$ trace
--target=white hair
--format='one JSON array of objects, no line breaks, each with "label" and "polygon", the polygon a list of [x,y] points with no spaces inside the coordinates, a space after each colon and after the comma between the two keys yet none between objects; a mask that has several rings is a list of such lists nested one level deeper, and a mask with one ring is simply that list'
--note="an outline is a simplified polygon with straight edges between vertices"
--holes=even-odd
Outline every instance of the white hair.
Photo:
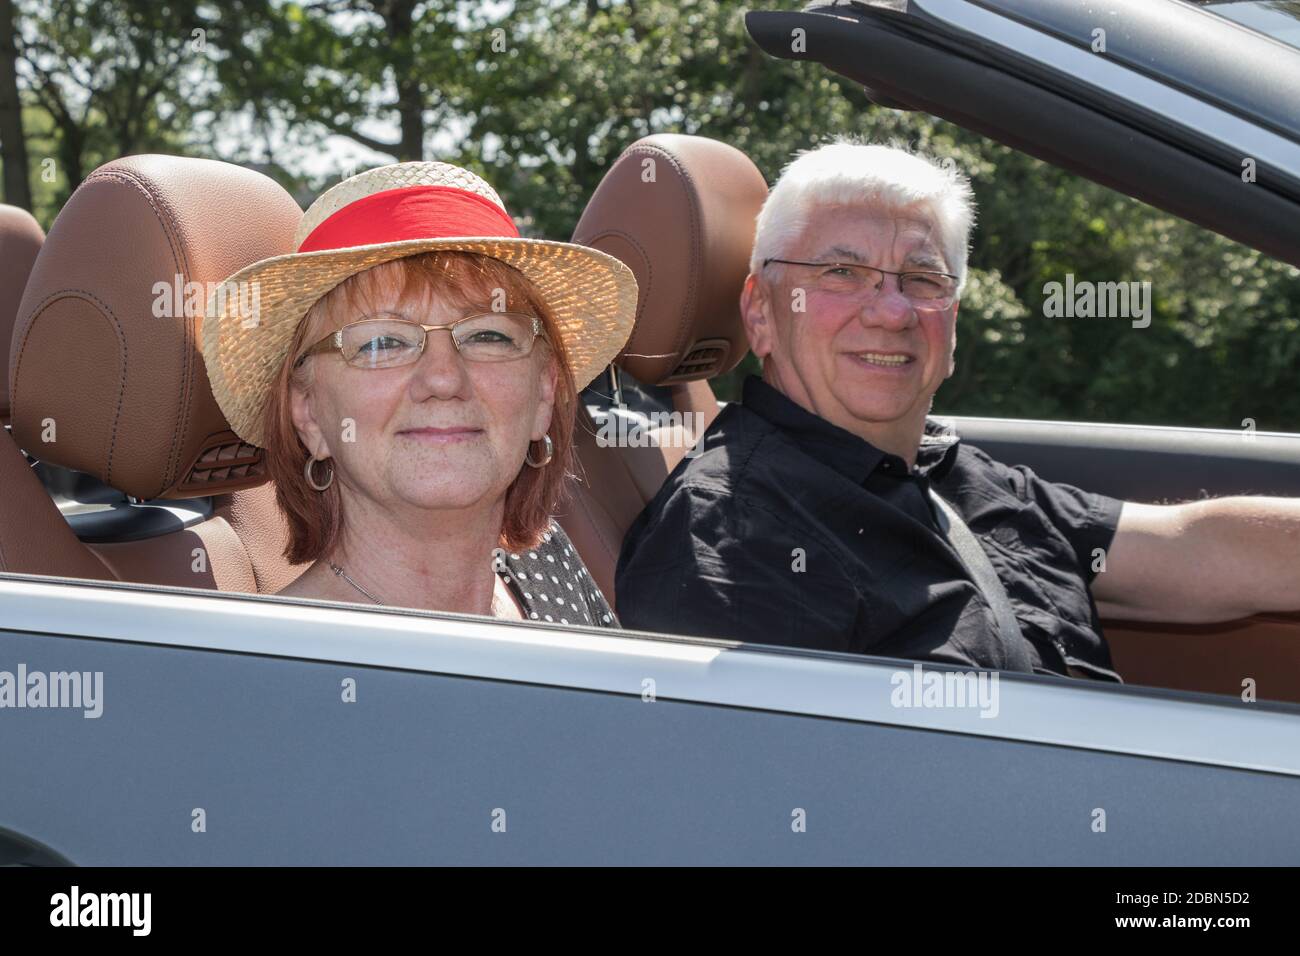
[{"label": "white hair", "polygon": [[971,185],[951,160],[940,161],[894,142],[888,145],[872,145],[842,140],[801,153],[786,167],[771,190],[757,218],[756,234],[749,270],[757,275],[766,259],[784,257],[815,218],[820,207],[839,205],[870,205],[890,215],[920,206],[933,223],[948,270],[958,277],[958,295],[966,284],[969,237],[976,217]]}]

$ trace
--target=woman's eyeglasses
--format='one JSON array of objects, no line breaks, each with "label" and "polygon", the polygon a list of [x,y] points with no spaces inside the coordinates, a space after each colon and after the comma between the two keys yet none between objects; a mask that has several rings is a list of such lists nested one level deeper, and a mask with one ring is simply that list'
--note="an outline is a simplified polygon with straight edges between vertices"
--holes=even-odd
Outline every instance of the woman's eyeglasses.
[{"label": "woman's eyeglasses", "polygon": [[335,350],[339,351],[348,365],[361,368],[391,368],[415,363],[423,353],[429,331],[448,330],[455,346],[464,359],[475,362],[503,362],[522,358],[530,354],[537,338],[542,334],[541,320],[535,316],[509,312],[487,312],[468,315],[450,324],[426,325],[396,316],[372,317],[348,324],[318,341],[303,352],[295,362],[296,367],[311,355]]}]

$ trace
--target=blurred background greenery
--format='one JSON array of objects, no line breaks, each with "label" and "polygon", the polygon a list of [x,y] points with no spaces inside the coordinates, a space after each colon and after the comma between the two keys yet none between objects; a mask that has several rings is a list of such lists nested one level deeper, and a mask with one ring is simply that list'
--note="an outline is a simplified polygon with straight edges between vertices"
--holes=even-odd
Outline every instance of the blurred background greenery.
[{"label": "blurred background greenery", "polygon": [[[972,178],[979,207],[970,284],[959,313],[958,371],[937,396],[936,411],[944,413],[1240,428],[1247,417],[1261,430],[1299,431],[1300,270],[931,117],[875,107],[854,85],[813,64],[771,60],[749,42],[741,18],[752,4],[711,0],[361,0],[188,2],[141,0],[0,0],[0,139],[6,171],[26,166],[27,176],[7,176],[5,201],[30,207],[46,229],[79,181],[105,160],[151,151],[224,159],[258,169],[282,183],[303,205],[340,178],[370,166],[407,159],[442,159],[475,168],[496,187],[526,234],[566,240],[603,172],[629,143],[652,132],[685,132],[718,138],[748,153],[771,183],[795,152],[842,134],[906,142],[953,161]],[[1134,329],[1123,319],[1045,319],[1043,286],[1070,273],[1078,280],[1151,282],[1153,315],[1150,328]],[[714,384],[722,398],[732,398],[752,359]]]}]

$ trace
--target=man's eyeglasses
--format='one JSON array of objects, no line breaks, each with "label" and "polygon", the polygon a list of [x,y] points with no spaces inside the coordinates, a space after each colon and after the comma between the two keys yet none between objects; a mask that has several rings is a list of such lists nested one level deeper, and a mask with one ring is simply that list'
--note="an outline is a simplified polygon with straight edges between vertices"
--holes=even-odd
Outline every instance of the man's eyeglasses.
[{"label": "man's eyeglasses", "polygon": [[838,295],[859,297],[866,301],[874,299],[883,287],[886,274],[897,277],[901,293],[916,307],[927,309],[942,309],[952,304],[956,297],[958,278],[950,274],[934,271],[913,271],[896,272],[859,264],[830,262],[808,262],[770,257],[763,262],[764,267],[773,262],[803,267],[813,270],[811,286],[818,291]]},{"label": "man's eyeglasses", "polygon": [[468,315],[450,324],[426,325],[393,315],[372,317],[348,324],[324,337],[304,351],[295,362],[296,367],[312,355],[337,350],[350,366],[369,369],[397,367],[414,363],[423,353],[429,331],[448,330],[455,346],[464,359],[475,362],[503,362],[522,358],[530,354],[542,330],[541,319],[526,314],[506,312],[487,312]]}]

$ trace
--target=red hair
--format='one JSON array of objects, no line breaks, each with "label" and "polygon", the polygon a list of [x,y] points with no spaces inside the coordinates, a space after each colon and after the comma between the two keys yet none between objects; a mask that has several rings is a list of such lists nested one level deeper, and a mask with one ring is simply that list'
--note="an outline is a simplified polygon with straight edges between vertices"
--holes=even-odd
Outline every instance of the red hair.
[{"label": "red hair", "polygon": [[[548,527],[572,465],[577,389],[553,315],[533,285],[519,270],[497,259],[467,252],[435,251],[385,262],[349,277],[316,302],[299,323],[264,408],[265,463],[276,488],[277,502],[289,521],[290,541],[283,554],[293,564],[318,560],[329,555],[336,546],[345,521],[337,482],[318,493],[305,482],[304,467],[310,453],[299,437],[292,418],[291,390],[311,388],[309,367],[294,365],[306,345],[307,330],[315,327],[318,316],[334,327],[346,324],[336,317],[359,315],[373,299],[396,292],[399,299],[433,290],[456,308],[482,308],[486,303],[539,316],[544,332],[536,347],[548,349],[557,367],[554,407],[548,432],[553,448],[553,459],[541,469],[524,465],[507,490],[500,541],[503,548],[514,551],[535,547]],[[505,304],[491,301],[504,293]]]}]

